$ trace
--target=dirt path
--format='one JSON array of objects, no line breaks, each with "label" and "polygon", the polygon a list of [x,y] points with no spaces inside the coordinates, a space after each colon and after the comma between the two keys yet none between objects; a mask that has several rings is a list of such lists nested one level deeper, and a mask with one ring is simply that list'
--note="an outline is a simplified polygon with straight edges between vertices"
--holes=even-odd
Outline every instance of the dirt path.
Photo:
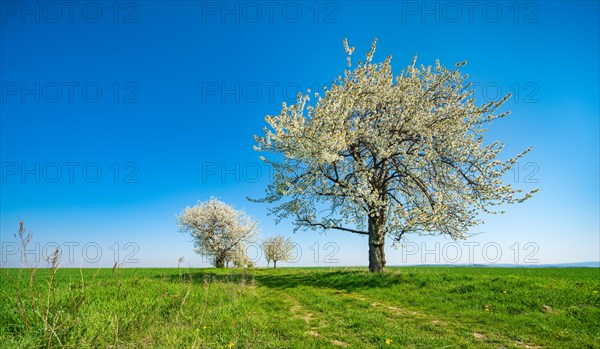
[{"label": "dirt path", "polygon": [[[350,300],[368,304],[374,311],[383,312],[388,318],[405,323],[409,326],[433,326],[438,336],[461,336],[457,333],[471,333],[472,339],[461,337],[479,347],[503,349],[515,348],[520,349],[545,349],[541,346],[511,339],[499,333],[491,333],[480,331],[473,331],[466,325],[459,324],[440,319],[430,314],[402,307],[382,300],[370,298],[358,293],[354,293],[341,290],[326,290],[327,294],[323,295],[324,290],[315,290],[320,296],[339,297],[342,301]],[[305,324],[304,336],[318,338],[328,341],[331,345],[342,348],[351,347],[350,344],[336,338],[323,334],[329,325],[322,313],[306,307],[298,297],[285,292],[281,292],[282,297],[288,305],[292,318],[301,319]]]},{"label": "dirt path", "polygon": [[[349,344],[337,339],[333,339],[327,338],[320,333],[319,330],[329,325],[328,323],[317,315],[317,316],[312,312],[305,310],[300,301],[296,298],[291,295],[284,293],[282,293],[287,302],[291,303],[289,310],[294,318],[298,318],[303,320],[309,328],[305,333],[305,335],[313,337],[317,337],[322,338],[329,341],[332,345],[340,347],[350,347]],[[316,324],[311,325],[311,323],[316,323]]]},{"label": "dirt path", "polygon": [[[436,319],[433,316],[416,311],[403,309],[391,304],[379,301],[375,301],[362,295],[343,291],[336,291],[335,294],[342,297],[369,303],[372,307],[385,310],[399,317],[408,317],[422,319],[434,325],[442,327],[446,327],[448,323],[442,320]],[[528,349],[544,349],[544,347],[537,345],[520,341],[513,340],[501,335],[495,334],[494,336],[479,332],[473,332],[473,338],[479,342],[487,344],[499,349],[517,348]],[[497,341],[507,342],[509,347],[499,343]]]}]

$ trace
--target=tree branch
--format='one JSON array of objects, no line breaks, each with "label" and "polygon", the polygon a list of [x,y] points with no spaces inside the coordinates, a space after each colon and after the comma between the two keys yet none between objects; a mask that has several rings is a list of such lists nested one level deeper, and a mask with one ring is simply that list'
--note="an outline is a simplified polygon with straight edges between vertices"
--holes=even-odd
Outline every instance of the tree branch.
[{"label": "tree branch", "polygon": [[301,223],[312,227],[319,227],[325,229],[325,230],[332,229],[349,232],[361,235],[368,235],[368,232],[366,232],[354,229],[342,227],[341,226],[333,225],[329,226],[322,223],[310,221],[308,218],[304,218],[297,216],[296,220]]}]

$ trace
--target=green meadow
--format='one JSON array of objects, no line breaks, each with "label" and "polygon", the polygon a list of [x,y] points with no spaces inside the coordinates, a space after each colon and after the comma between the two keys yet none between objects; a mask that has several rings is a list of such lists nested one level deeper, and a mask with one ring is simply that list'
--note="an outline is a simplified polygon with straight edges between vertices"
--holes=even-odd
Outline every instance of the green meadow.
[{"label": "green meadow", "polygon": [[3,269],[0,281],[0,348],[359,348],[600,348],[600,268],[549,269],[450,267],[394,267],[381,274],[367,272],[366,268],[192,269],[29,269]]}]

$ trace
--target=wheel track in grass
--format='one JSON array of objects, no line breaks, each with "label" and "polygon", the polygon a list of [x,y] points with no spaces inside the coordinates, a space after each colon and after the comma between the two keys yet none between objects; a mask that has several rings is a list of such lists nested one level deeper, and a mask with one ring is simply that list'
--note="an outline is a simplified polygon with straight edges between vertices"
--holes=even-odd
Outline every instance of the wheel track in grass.
[{"label": "wheel track in grass", "polygon": [[[500,333],[493,333],[480,329],[476,330],[456,322],[450,322],[437,318],[432,315],[400,306],[378,299],[368,297],[363,294],[336,289],[320,289],[308,291],[302,291],[304,296],[327,297],[335,297],[343,301],[344,299],[362,302],[368,304],[373,310],[384,313],[389,319],[395,319],[418,326],[427,325],[433,326],[439,335],[450,334],[463,338],[474,347],[504,349],[514,348],[519,349],[545,349],[542,346],[527,342],[512,339]],[[310,308],[306,303],[302,302],[302,298],[284,291],[277,291],[289,306],[289,311],[294,319],[302,319],[306,324],[308,328],[303,334],[308,337],[320,338],[329,342],[335,347],[356,347],[329,335],[324,335],[321,330],[329,325],[318,312]],[[459,339],[456,347],[461,347]],[[465,333],[463,335],[456,332]]]},{"label": "wheel track in grass", "polygon": [[[315,315],[316,311],[306,311],[300,299],[287,292],[281,292],[282,297],[290,304],[289,310],[294,318],[302,319],[310,328],[304,334],[307,336],[326,339],[333,345],[339,347],[355,347],[338,339],[331,339],[319,332],[319,329],[329,326],[327,321],[320,319],[320,315]],[[327,290],[328,296],[337,297],[339,299],[346,298],[366,302],[379,310],[386,310],[397,316],[399,315],[411,317],[426,318],[424,314],[414,311],[406,311],[394,306],[389,305],[371,300],[363,296],[356,294],[340,291]],[[309,326],[313,320],[319,320],[318,326]],[[442,323],[438,320],[435,320],[431,323]]]},{"label": "wheel track in grass", "polygon": [[[295,297],[287,293],[281,293],[284,297],[291,305],[289,309],[290,312],[294,318],[298,318],[304,320],[305,324],[310,326],[311,321],[317,319],[313,312],[309,312],[305,311],[300,301]],[[350,347],[349,344],[337,339],[328,338],[322,335],[318,330],[321,328],[328,326],[327,321],[320,319],[318,325],[319,326],[312,326],[303,334],[310,336],[318,338],[322,338],[329,341],[333,345],[339,347]]]},{"label": "wheel track in grass", "polygon": [[[372,300],[362,295],[341,291],[337,291],[334,293],[353,299],[370,303],[372,307],[383,308],[391,312],[396,315],[405,316],[409,315],[418,318],[428,319],[428,323],[444,327],[450,325],[446,322],[438,319],[432,319],[432,316],[416,311],[402,309],[386,303]],[[503,336],[495,335],[491,337],[481,332],[473,332],[472,334],[475,339],[480,342],[492,345],[494,347],[500,349],[505,349],[509,348],[500,343],[496,343],[495,340],[500,340],[508,342],[513,347],[527,349],[544,349],[544,347],[538,345],[510,339]]]},{"label": "wheel track in grass", "polygon": [[[342,297],[369,303],[374,308],[379,309],[392,314],[398,317],[424,320],[428,323],[437,327],[446,328],[450,324],[447,322],[433,317],[433,316],[413,310],[404,309],[388,303],[371,299],[359,293],[355,293],[339,290],[335,290],[331,294]],[[483,333],[484,331],[472,332],[473,338],[479,343],[500,349],[516,348],[523,349],[544,349],[544,347],[534,344],[511,339],[499,334],[490,335]],[[496,341],[502,341],[508,343],[508,347]],[[463,331],[468,329],[462,327]]]}]

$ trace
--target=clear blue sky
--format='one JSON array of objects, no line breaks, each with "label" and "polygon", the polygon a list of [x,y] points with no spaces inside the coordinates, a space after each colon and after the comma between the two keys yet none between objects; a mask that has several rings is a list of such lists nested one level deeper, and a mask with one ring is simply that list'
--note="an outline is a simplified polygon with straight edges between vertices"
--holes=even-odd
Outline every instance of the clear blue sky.
[{"label": "clear blue sky", "polygon": [[[599,260],[599,3],[595,1],[487,2],[393,2],[389,1],[309,2],[221,2],[183,1],[81,2],[75,7],[62,2],[0,2],[0,79],[3,87],[0,108],[2,180],[0,184],[0,234],[4,266],[18,266],[11,245],[21,216],[39,244],[38,253],[50,242],[60,243],[73,265],[95,266],[112,266],[116,250],[120,261],[133,252],[125,267],[176,266],[178,256],[186,256],[186,265],[205,265],[193,251],[189,236],[178,233],[174,216],[186,206],[214,195],[238,208],[243,208],[261,222],[262,236],[293,234],[287,221],[276,226],[265,205],[247,202],[246,196],[260,197],[269,178],[253,149],[253,135],[262,132],[265,115],[278,113],[282,102],[293,98],[298,89],[316,88],[333,79],[346,68],[342,40],[345,36],[356,49],[354,57],[364,57],[374,37],[379,38],[376,61],[392,54],[396,73],[418,54],[420,64],[431,65],[438,59],[446,66],[468,59],[465,70],[477,85],[475,96],[482,102],[511,91],[516,96],[505,105],[513,114],[490,128],[488,140],[501,139],[507,144],[503,155],[506,159],[529,146],[534,148],[509,180],[526,189],[540,187],[540,192],[529,202],[507,208],[507,214],[487,218],[487,224],[473,230],[472,245],[449,245],[445,238],[411,237],[405,250],[388,248],[388,264],[435,262],[434,253],[422,253],[437,248],[442,261],[455,260],[457,250],[461,252],[460,262],[469,262],[468,253],[473,251],[475,261],[558,263]],[[296,265],[367,265],[367,242],[362,237],[336,233],[300,232],[292,236],[303,252]]]}]

